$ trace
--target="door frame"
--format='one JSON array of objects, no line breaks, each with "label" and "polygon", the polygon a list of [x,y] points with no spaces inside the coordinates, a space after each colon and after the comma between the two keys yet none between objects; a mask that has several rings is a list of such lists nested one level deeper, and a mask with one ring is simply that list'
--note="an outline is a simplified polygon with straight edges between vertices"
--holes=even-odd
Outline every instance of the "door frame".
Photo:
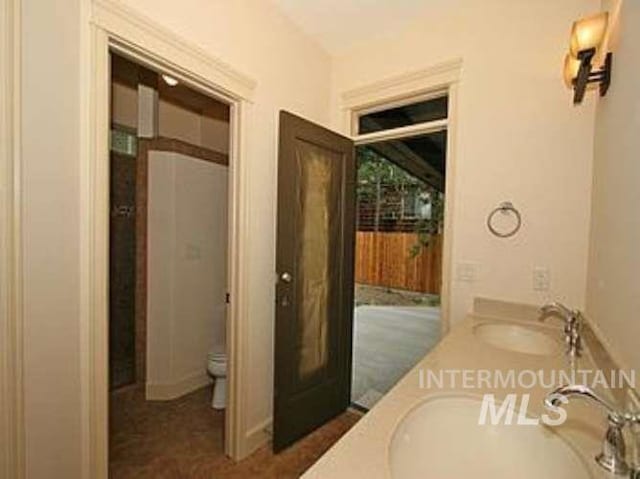
[{"label": "door frame", "polygon": [[82,163],[81,190],[82,217],[81,246],[82,321],[83,411],[84,456],[83,476],[93,479],[108,479],[108,350],[109,206],[110,52],[114,51],[144,65],[166,71],[186,84],[231,105],[231,138],[229,174],[229,207],[228,278],[230,301],[227,316],[228,393],[225,427],[225,453],[237,460],[249,454],[251,445],[245,433],[248,399],[246,394],[247,360],[246,336],[247,322],[248,200],[248,173],[246,140],[253,96],[256,85],[255,81],[118,1],[112,0],[94,0],[85,34],[90,60],[83,71],[83,84],[87,86],[85,107],[86,121],[81,135],[83,156],[87,161]]},{"label": "door frame", "polygon": [[25,475],[23,394],[22,278],[21,213],[21,172],[20,155],[21,133],[21,69],[20,65],[21,39],[21,9],[19,0],[0,0],[0,108],[0,312],[0,478],[22,479]]},{"label": "door frame", "polygon": [[[452,257],[455,186],[455,147],[456,143],[458,90],[462,68],[462,59],[454,59],[447,62],[437,64],[425,69],[383,79],[367,85],[343,92],[341,96],[341,111],[342,131],[353,139],[355,146],[412,135],[423,134],[447,129],[444,227],[443,240],[441,306],[442,331],[445,335],[449,330],[451,322]],[[425,100],[447,93],[449,100],[447,119],[362,135],[355,135],[358,115],[386,109]]]}]

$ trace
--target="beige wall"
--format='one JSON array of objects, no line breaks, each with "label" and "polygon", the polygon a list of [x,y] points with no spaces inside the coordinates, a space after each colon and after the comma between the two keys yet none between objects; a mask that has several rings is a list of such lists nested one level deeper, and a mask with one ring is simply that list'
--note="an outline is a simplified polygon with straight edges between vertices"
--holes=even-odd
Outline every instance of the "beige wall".
[{"label": "beige wall", "polygon": [[228,153],[230,136],[229,122],[207,117],[176,105],[170,102],[160,99],[158,111],[159,121],[159,135],[162,136],[179,139],[195,145],[206,147],[224,153]]},{"label": "beige wall", "polygon": [[602,338],[608,343],[622,366],[640,370],[640,347],[638,343],[640,336],[640,292],[637,274],[640,270],[640,168],[640,60],[640,3],[634,0],[625,0],[621,3],[620,20],[612,39],[611,49],[614,53],[612,83],[608,95],[599,101],[596,118],[592,221],[587,297],[587,314],[596,322]]},{"label": "beige wall", "polygon": [[227,290],[227,170],[225,166],[194,159],[176,153],[151,151],[149,155],[148,263],[147,370],[147,396],[152,399],[166,399],[184,394],[209,382],[206,369],[208,351],[225,348],[225,294]]},{"label": "beige wall", "polygon": [[[87,123],[89,60],[89,0],[69,0],[53,2],[23,0],[24,17],[23,84],[23,144],[24,246],[25,264],[24,279],[25,329],[26,449],[29,479],[79,478],[89,452],[83,449],[88,433],[81,422],[87,407],[82,403],[81,338],[86,318],[81,318],[81,302],[87,290],[80,280],[82,252],[80,248],[81,212],[89,206],[81,204],[80,184],[87,158],[81,152],[81,132]],[[272,401],[273,320],[277,114],[282,107],[323,123],[328,123],[330,58],[266,1],[184,0],[180,2],[152,0],[127,0],[132,7],[258,81],[257,89],[247,121],[250,133],[246,146],[251,238],[247,275],[252,292],[248,309],[247,328],[248,412],[247,431],[259,428],[271,415]]]},{"label": "beige wall", "polygon": [[[572,107],[570,90],[565,88],[561,76],[571,25],[574,20],[599,9],[598,0],[534,1],[458,0],[429,2],[424,15],[415,17],[413,25],[391,38],[375,40],[334,59],[333,80],[334,126],[341,127],[340,95],[345,91],[386,78],[458,58],[463,59],[457,111],[456,168],[454,183],[453,254],[452,321],[458,321],[470,309],[473,297],[482,296],[531,303],[556,299],[578,307],[584,307],[591,179],[594,100],[591,94],[580,107]],[[513,201],[523,215],[523,230],[512,240],[500,240],[491,236],[484,226],[488,213],[503,200]],[[533,291],[533,267],[548,267],[551,273],[551,289],[544,294]],[[473,283],[455,281],[456,265],[466,262],[478,264],[478,280]]]},{"label": "beige wall", "polygon": [[[159,125],[159,135],[176,139],[224,153],[229,153],[230,131],[229,122],[203,116],[164,100],[160,98],[158,107]],[[138,118],[138,110],[137,90],[129,86],[113,82],[112,87],[112,121],[117,124],[131,128],[137,128]]]},{"label": "beige wall", "polygon": [[80,225],[81,119],[81,89],[80,82],[81,60],[87,54],[81,51],[81,0],[68,0],[63,3],[22,0],[22,175],[24,278],[23,282],[24,326],[24,381],[26,445],[26,472],[28,478],[80,478],[83,457],[81,420],[82,416],[80,347],[81,341]]},{"label": "beige wall", "polygon": [[138,128],[138,91],[134,88],[120,83],[112,82],[111,97],[111,121],[116,124],[134,129]]},{"label": "beige wall", "polygon": [[228,154],[229,153],[230,137],[230,124],[229,122],[205,116],[200,117],[200,141],[201,146]]}]

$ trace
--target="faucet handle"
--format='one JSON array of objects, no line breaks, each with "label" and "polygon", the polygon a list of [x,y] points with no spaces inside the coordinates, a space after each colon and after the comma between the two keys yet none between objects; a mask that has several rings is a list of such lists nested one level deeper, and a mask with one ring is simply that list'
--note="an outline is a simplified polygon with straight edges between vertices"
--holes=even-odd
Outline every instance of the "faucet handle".
[{"label": "faucet handle", "polygon": [[[570,398],[575,396],[587,399],[603,408],[607,413],[609,425],[603,443],[601,453],[596,456],[596,460],[599,465],[605,469],[615,474],[627,475],[631,473],[631,469],[626,461],[626,446],[623,434],[622,429],[627,423],[638,421],[640,418],[636,415],[624,412],[619,412],[608,402],[596,394],[592,389],[585,385],[564,385],[554,390],[546,397],[545,402],[548,406],[554,407],[558,405],[560,397]],[[640,479],[640,475],[639,477],[633,479]]]},{"label": "faucet handle", "polygon": [[623,425],[614,420],[609,415],[609,425],[602,446],[602,452],[596,456],[596,462],[606,470],[618,475],[626,475],[632,472],[626,460],[626,446],[622,430]]}]

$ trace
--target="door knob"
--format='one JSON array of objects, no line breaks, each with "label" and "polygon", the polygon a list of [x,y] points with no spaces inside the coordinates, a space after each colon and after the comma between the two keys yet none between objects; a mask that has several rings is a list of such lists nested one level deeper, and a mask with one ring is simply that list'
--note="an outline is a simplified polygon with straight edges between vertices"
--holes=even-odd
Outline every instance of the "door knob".
[{"label": "door knob", "polygon": [[285,272],[281,274],[280,279],[285,283],[291,283],[292,279],[292,275],[290,273],[286,272]]}]

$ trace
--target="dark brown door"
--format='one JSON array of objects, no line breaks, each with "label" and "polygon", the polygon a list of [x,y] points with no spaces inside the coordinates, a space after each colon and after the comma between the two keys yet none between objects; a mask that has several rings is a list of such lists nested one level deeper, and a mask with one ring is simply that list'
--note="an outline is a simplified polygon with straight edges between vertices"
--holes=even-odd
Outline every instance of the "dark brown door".
[{"label": "dark brown door", "polygon": [[355,235],[355,181],[354,146],[351,140],[287,112],[280,112],[280,125],[278,178],[277,269],[275,348],[275,384],[273,440],[274,451],[278,452],[345,410],[350,401],[353,300],[353,258]]}]

